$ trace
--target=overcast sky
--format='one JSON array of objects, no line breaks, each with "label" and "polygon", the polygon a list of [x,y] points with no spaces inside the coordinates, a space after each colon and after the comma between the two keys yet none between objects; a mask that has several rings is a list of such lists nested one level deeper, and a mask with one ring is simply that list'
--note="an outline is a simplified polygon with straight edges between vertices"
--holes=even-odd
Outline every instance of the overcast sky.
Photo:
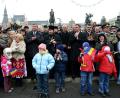
[{"label": "overcast sky", "polygon": [[[75,22],[81,23],[84,22],[85,18],[85,13],[91,13],[95,16],[91,19],[94,21],[100,22],[101,17],[104,16],[108,19],[107,20],[115,17],[119,14],[120,10],[120,0],[104,0],[99,4],[95,6],[89,7],[82,7],[78,5],[81,5],[89,6],[96,3],[101,0],[0,0],[0,22],[2,22],[3,17],[3,13],[5,5],[6,5],[7,10],[9,18],[13,16],[15,14],[24,14],[26,16],[27,20],[48,20],[49,18],[49,13],[51,9],[53,9],[55,13],[56,22],[58,22],[58,19],[56,18],[61,18],[62,22],[67,22],[72,19],[76,21]],[[75,3],[71,2],[74,1]]]}]

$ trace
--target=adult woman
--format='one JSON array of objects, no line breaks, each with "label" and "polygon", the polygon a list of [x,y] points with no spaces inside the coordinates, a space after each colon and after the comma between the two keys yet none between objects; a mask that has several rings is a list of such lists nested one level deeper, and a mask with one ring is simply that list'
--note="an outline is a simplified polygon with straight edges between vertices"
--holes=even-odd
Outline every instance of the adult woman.
[{"label": "adult woman", "polygon": [[24,39],[22,35],[23,34],[16,34],[15,40],[13,40],[13,41],[10,48],[12,49],[12,53],[13,57],[12,61],[13,65],[13,72],[12,76],[16,78],[16,85],[21,86],[22,84],[22,79],[25,75],[26,77],[26,67],[25,58],[24,54],[26,49],[26,45],[24,41]]}]

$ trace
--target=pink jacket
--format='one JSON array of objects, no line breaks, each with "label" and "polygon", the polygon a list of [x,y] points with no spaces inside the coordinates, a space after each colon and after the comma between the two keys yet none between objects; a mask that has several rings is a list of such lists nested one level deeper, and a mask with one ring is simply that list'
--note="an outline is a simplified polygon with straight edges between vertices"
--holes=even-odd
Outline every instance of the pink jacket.
[{"label": "pink jacket", "polygon": [[2,56],[1,59],[1,65],[3,77],[10,76],[10,71],[12,68],[12,64],[10,60],[6,60],[8,59],[4,56]]}]

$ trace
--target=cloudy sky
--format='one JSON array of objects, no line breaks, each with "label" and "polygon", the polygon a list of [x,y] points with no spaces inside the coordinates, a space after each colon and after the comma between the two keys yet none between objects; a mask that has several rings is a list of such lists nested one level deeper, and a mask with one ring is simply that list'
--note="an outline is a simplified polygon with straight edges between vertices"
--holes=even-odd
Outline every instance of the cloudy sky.
[{"label": "cloudy sky", "polygon": [[[55,13],[56,22],[58,22],[60,21],[56,18],[61,18],[62,22],[67,22],[72,19],[79,23],[80,23],[84,22],[85,18],[85,13],[91,13],[95,16],[91,19],[94,21],[100,22],[101,17],[104,16],[108,19],[106,20],[116,17],[120,12],[120,0],[0,0],[0,24],[2,21],[3,17],[3,13],[5,5],[6,5],[7,11],[10,19],[14,14],[24,14],[26,16],[27,20],[48,20],[49,18],[49,13],[51,9],[53,9]],[[97,4],[96,6],[91,6],[94,5]],[[99,2],[99,1],[103,1],[101,2]]]}]

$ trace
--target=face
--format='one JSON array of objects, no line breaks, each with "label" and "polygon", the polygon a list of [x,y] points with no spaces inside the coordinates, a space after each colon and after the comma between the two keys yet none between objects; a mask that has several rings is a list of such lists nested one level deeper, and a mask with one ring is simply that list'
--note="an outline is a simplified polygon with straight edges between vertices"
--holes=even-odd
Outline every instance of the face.
[{"label": "face", "polygon": [[110,32],[110,28],[111,27],[107,26],[103,29],[103,32],[109,33]]},{"label": "face", "polygon": [[43,55],[45,52],[45,50],[41,48],[39,49],[39,53]]},{"label": "face", "polygon": [[75,32],[80,32],[80,27],[77,25],[75,25]]},{"label": "face", "polygon": [[32,29],[33,31],[37,31],[38,30],[38,26],[36,25],[32,25]]},{"label": "face", "polygon": [[54,30],[51,30],[50,28],[49,33],[50,34],[52,34],[50,35],[54,34]]},{"label": "face", "polygon": [[114,27],[112,30],[111,28],[111,33],[114,33],[114,35],[117,31],[116,27],[115,29]]},{"label": "face", "polygon": [[12,50],[9,48],[5,48],[4,53],[4,55],[8,58],[6,59],[11,59],[12,57]]},{"label": "face", "polygon": [[56,49],[56,53],[60,54],[62,52],[58,49]]},{"label": "face", "polygon": [[25,31],[26,33],[29,32],[29,28],[26,28]]},{"label": "face", "polygon": [[54,32],[58,32],[58,29],[54,29]]},{"label": "face", "polygon": [[12,39],[14,39],[16,34],[14,33],[16,32],[9,32],[9,37]]},{"label": "face", "polygon": [[25,32],[21,31],[20,34],[23,34],[21,35],[25,36]]},{"label": "face", "polygon": [[120,39],[120,32],[117,32],[117,35]]},{"label": "face", "polygon": [[92,26],[87,26],[86,29],[87,32],[91,32],[92,30]]},{"label": "face", "polygon": [[105,40],[104,36],[100,36],[99,38],[100,42],[103,42]]},{"label": "face", "polygon": [[12,53],[11,52],[7,52],[6,55],[8,59],[11,59],[12,57]]},{"label": "face", "polygon": [[72,25],[72,29],[74,33],[75,31],[75,25]]},{"label": "face", "polygon": [[18,44],[20,41],[19,36],[16,36],[15,39]]},{"label": "face", "polygon": [[67,26],[63,26],[63,28],[62,28],[65,33],[68,29],[68,27]]},{"label": "face", "polygon": [[44,28],[44,32],[48,32],[48,28]]},{"label": "face", "polygon": [[101,31],[100,28],[101,27],[95,27],[95,33],[99,33]]}]

